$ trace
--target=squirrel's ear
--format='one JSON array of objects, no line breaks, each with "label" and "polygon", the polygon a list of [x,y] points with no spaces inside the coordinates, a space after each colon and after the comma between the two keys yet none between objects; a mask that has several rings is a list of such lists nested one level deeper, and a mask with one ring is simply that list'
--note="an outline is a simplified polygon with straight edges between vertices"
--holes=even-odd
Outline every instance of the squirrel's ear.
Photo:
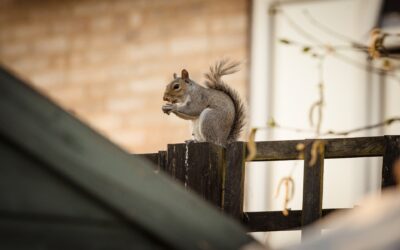
[{"label": "squirrel's ear", "polygon": [[181,78],[184,80],[188,80],[189,79],[189,75],[187,71],[188,70],[183,69],[181,73]]},{"label": "squirrel's ear", "polygon": [[177,74],[175,73],[173,73],[173,78],[176,79],[177,79]]}]

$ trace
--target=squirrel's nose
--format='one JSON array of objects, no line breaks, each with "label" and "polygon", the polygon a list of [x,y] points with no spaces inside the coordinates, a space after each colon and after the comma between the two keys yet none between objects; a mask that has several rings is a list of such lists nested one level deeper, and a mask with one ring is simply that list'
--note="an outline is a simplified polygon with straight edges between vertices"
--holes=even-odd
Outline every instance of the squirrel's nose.
[{"label": "squirrel's nose", "polygon": [[163,98],[164,101],[169,101],[169,100],[165,95]]}]

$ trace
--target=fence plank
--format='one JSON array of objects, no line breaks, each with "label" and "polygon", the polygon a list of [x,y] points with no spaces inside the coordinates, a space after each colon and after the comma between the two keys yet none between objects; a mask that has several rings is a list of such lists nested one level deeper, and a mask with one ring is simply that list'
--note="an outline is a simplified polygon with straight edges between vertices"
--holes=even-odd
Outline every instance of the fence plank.
[{"label": "fence plank", "polygon": [[153,164],[158,165],[159,161],[159,158],[158,153],[148,153],[144,154],[138,154],[136,155],[144,158],[148,160],[153,163]]},{"label": "fence plank", "polygon": [[382,180],[381,187],[384,188],[388,187],[396,185],[395,184],[395,180],[393,170],[394,165],[397,160],[399,160],[400,156],[400,136],[385,136],[385,140],[386,144],[385,151],[383,158],[382,175]]},{"label": "fence plank", "polygon": [[244,186],[245,162],[246,144],[243,142],[235,142],[228,145],[226,149],[226,163],[224,171],[223,184],[223,202],[222,206],[224,212],[230,215],[236,219],[241,219],[243,212],[243,200]]},{"label": "fence plank", "polygon": [[158,151],[158,153],[150,153],[140,154],[136,154],[136,156],[139,156],[145,158],[157,166],[157,170],[161,170],[166,171],[167,165],[167,152],[165,151]]},{"label": "fence plank", "polygon": [[[304,173],[303,188],[302,221],[302,225],[305,226],[321,218],[322,214],[323,183],[324,161],[324,150],[321,151],[315,148],[314,145],[318,140],[306,140],[305,147],[304,158]],[[314,165],[311,161],[313,157],[316,157]]]},{"label": "fence plank", "polygon": [[158,156],[158,165],[161,170],[165,171],[167,167],[167,151],[159,151]]},{"label": "fence plank", "polygon": [[[245,212],[242,221],[243,225],[251,232],[264,232],[273,231],[294,230],[298,230],[302,225],[302,210],[294,210],[290,211],[288,216],[284,216],[281,211],[255,212]],[[347,208],[345,209],[326,209],[322,210],[322,217],[336,211],[340,211],[351,210]]]},{"label": "fence plank", "polygon": [[[366,157],[374,157],[383,155],[385,148],[385,140],[383,136],[378,137],[370,137],[348,138],[321,139],[325,144],[325,159],[334,158],[343,158]],[[288,140],[286,141],[272,141],[256,142],[257,152],[254,161],[266,161],[289,160],[294,160],[298,159],[299,153],[296,149],[296,146],[300,143],[305,143],[305,140]]]},{"label": "fence plank", "polygon": [[185,160],[186,144],[182,143],[180,144],[168,144],[167,149],[168,150],[167,157],[166,172],[176,180],[180,181],[182,183],[186,182],[185,181]]},{"label": "fence plank", "polygon": [[204,142],[205,143],[187,143],[187,160],[184,166],[185,168],[185,173],[184,180],[185,186],[189,187],[206,200],[219,207],[222,205],[222,173],[224,166],[224,151],[222,147],[212,144]]},{"label": "fence plank", "polygon": [[385,148],[385,140],[383,136],[377,137],[366,137],[350,138],[328,139],[323,140],[325,143],[325,158],[344,158],[367,157],[373,157],[382,156],[384,152]]}]

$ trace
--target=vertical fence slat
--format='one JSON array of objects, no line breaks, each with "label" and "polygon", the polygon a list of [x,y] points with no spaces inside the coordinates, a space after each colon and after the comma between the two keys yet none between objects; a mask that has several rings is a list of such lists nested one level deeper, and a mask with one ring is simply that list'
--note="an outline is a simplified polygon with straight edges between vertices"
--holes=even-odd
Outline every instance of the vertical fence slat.
[{"label": "vertical fence slat", "polygon": [[381,185],[382,189],[387,187],[394,186],[395,184],[395,180],[394,176],[393,169],[395,162],[399,159],[400,155],[400,136],[385,136],[385,151],[383,156],[382,177],[382,181]]},{"label": "vertical fence slat", "polygon": [[223,202],[222,206],[224,212],[232,216],[233,218],[241,220],[243,213],[243,198],[244,188],[245,164],[246,144],[243,142],[235,142],[228,145],[226,149],[226,163],[225,168],[223,172]]},{"label": "vertical fence slat", "polygon": [[139,156],[144,158],[151,162],[155,165],[158,165],[158,154],[156,153],[149,153],[147,154],[139,154],[135,156]]},{"label": "vertical fence slat", "polygon": [[163,171],[165,171],[167,167],[167,152],[165,151],[159,151],[158,154],[158,164],[159,168]]},{"label": "vertical fence slat", "polygon": [[166,172],[175,179],[180,181],[180,182],[184,183],[185,179],[185,155],[186,145],[184,144],[168,144],[167,149],[168,150],[167,157]]},{"label": "vertical fence slat", "polygon": [[[305,226],[321,218],[322,216],[322,209],[323,187],[324,158],[324,145],[322,152],[315,148],[313,150],[313,144],[318,140],[305,140],[304,165],[303,195],[302,214],[302,225]],[[309,164],[313,157],[316,157],[314,165]],[[302,233],[302,238],[304,237],[304,233]]]},{"label": "vertical fence slat", "polygon": [[224,167],[225,158],[224,157],[224,151],[222,147],[208,143],[190,143],[186,146],[188,150],[187,155],[185,185],[198,194],[206,200],[219,207],[222,205],[222,171]]}]

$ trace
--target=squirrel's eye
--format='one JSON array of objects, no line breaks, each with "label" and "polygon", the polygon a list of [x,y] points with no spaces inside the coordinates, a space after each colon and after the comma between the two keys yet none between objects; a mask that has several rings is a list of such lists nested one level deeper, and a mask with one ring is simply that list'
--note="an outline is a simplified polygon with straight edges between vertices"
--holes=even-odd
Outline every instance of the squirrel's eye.
[{"label": "squirrel's eye", "polygon": [[179,84],[175,84],[173,87],[173,89],[177,90],[178,88],[179,90]]}]

